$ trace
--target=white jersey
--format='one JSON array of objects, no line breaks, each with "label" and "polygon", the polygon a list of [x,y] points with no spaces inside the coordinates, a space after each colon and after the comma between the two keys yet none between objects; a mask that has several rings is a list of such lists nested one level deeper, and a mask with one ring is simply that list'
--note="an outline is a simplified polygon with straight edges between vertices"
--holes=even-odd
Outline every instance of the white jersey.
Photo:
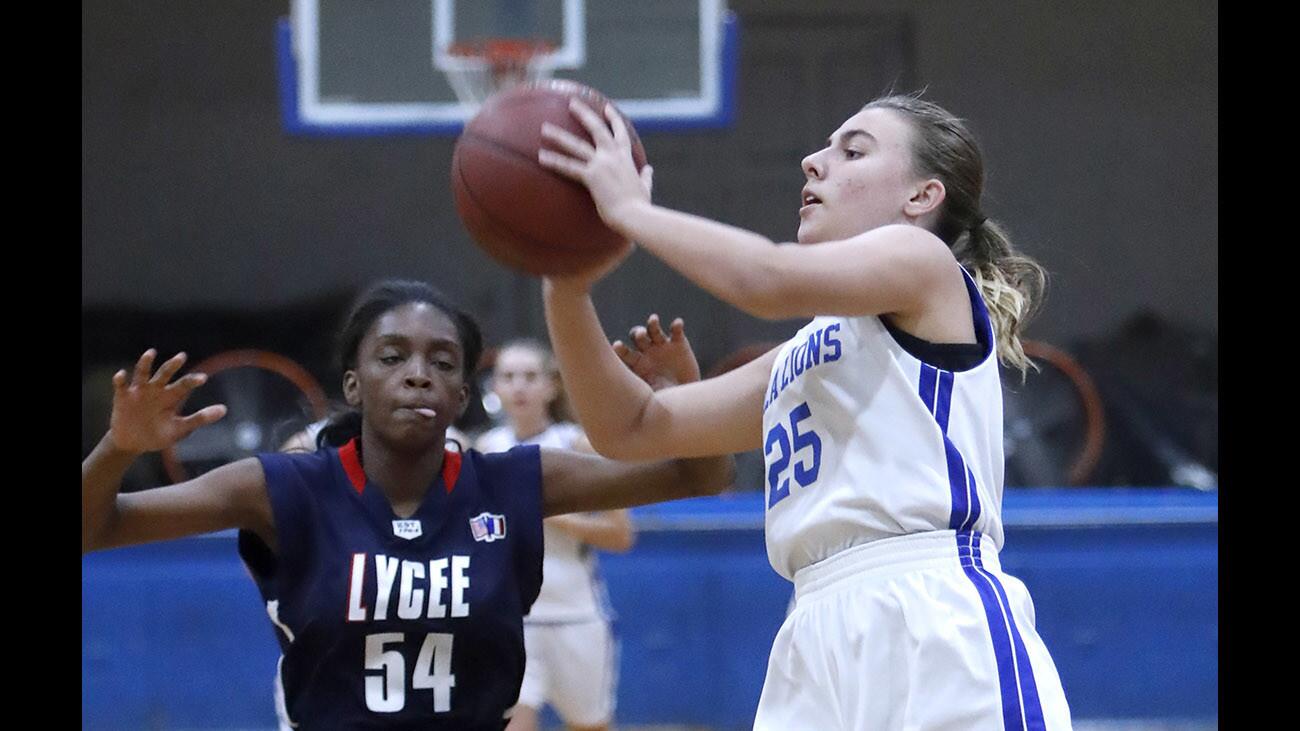
[{"label": "white jersey", "polygon": [[901,535],[950,529],[984,534],[998,548],[1002,546],[1003,407],[994,336],[987,312],[975,282],[966,274],[977,336],[984,349],[982,360],[971,369],[955,372],[937,368],[906,352],[878,317],[816,317],[780,349],[764,401],[764,433],[767,551],[772,567],[790,580],[798,570],[860,544]]},{"label": "white jersey", "polygon": [[[529,623],[555,623],[580,621],[609,616],[605,588],[598,575],[596,555],[592,549],[567,532],[551,527],[544,521],[543,583],[538,596],[525,620]],[[533,444],[548,448],[570,449],[584,434],[577,424],[565,422],[553,424],[539,434],[521,441],[508,424],[487,431],[477,440],[478,450],[486,453],[506,450],[520,444]]]}]

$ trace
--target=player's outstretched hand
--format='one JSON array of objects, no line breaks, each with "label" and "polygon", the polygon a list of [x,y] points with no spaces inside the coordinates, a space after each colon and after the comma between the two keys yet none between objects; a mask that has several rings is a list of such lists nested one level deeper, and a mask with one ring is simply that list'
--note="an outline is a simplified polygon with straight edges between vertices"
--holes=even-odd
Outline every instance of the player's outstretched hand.
[{"label": "player's outstretched hand", "polygon": [[539,148],[538,160],[541,165],[586,185],[604,222],[616,230],[623,231],[622,220],[630,208],[650,201],[648,177],[638,173],[633,159],[631,137],[623,119],[611,103],[599,113],[575,98],[570,101],[570,111],[588,131],[592,141],[585,140],[551,123],[542,123],[541,136],[558,150]]},{"label": "player's outstretched hand", "polygon": [[679,317],[671,323],[668,334],[663,330],[658,314],[650,314],[644,326],[635,326],[629,332],[629,340],[635,349],[620,340],[612,343],[612,348],[626,366],[655,390],[671,386],[700,380],[700,367],[684,330],[684,321]]},{"label": "player's outstretched hand", "polygon": [[186,354],[179,353],[166,361],[150,376],[157,352],[150,348],[140,357],[129,380],[126,370],[119,370],[112,378],[114,392],[109,434],[112,443],[123,451],[140,453],[165,449],[179,441],[199,427],[215,422],[225,415],[226,407],[220,404],[207,407],[189,416],[179,416],[179,409],[189,394],[206,380],[206,374],[191,373],[173,382],[171,380],[185,363]]}]

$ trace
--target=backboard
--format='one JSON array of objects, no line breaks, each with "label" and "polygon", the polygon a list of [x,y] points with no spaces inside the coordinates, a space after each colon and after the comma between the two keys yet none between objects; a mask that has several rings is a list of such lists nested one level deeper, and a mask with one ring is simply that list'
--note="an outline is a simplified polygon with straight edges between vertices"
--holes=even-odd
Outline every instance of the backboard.
[{"label": "backboard", "polygon": [[310,135],[457,134],[478,107],[459,100],[444,71],[452,44],[496,39],[543,40],[555,48],[545,59],[549,74],[590,85],[614,100],[642,131],[667,131],[725,127],[733,124],[738,25],[721,0],[292,0],[290,17],[282,19],[276,32],[283,123],[290,132]]}]

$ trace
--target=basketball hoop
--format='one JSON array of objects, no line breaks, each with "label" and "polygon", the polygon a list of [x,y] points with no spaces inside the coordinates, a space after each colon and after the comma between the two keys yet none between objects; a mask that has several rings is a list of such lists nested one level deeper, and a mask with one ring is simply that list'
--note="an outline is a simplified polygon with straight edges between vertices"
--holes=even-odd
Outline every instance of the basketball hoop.
[{"label": "basketball hoop", "polygon": [[550,77],[554,67],[549,62],[549,56],[556,48],[549,42],[533,39],[490,39],[485,41],[459,42],[451,44],[439,63],[460,103],[477,106],[494,93],[524,83]]}]

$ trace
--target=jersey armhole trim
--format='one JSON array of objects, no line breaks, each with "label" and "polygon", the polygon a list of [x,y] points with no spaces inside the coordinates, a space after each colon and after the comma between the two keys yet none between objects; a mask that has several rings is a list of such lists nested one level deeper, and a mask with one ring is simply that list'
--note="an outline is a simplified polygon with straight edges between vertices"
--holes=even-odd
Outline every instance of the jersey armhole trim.
[{"label": "jersey armhole trim", "polygon": [[462,453],[446,450],[445,452],[442,473],[446,493],[450,494],[455,486],[461,470],[462,464]]},{"label": "jersey armhole trim", "polygon": [[359,494],[363,492],[366,482],[366,477],[358,456],[357,447],[357,438],[355,437],[338,449],[339,459],[346,474],[354,490]]},{"label": "jersey armhole trim", "polygon": [[922,363],[940,370],[956,373],[971,371],[983,364],[996,353],[995,338],[990,317],[977,285],[963,266],[962,273],[972,311],[972,323],[977,339],[977,343],[934,343],[906,332],[892,323],[883,315],[876,315],[877,319],[899,347]]}]

